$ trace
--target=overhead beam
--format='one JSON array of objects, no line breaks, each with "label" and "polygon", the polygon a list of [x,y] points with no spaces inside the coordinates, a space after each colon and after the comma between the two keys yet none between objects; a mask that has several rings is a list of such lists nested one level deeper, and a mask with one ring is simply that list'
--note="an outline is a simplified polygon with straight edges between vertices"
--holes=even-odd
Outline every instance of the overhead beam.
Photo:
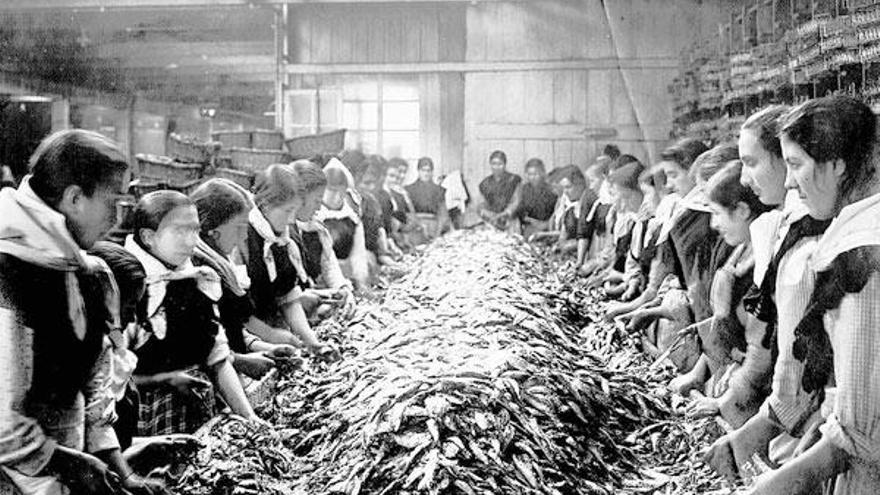
[{"label": "overhead beam", "polygon": [[130,59],[122,59],[106,65],[124,68],[138,69],[159,68],[166,68],[170,70],[174,70],[198,72],[203,71],[207,72],[236,73],[257,71],[261,72],[274,72],[274,55],[260,55],[256,54],[246,55],[214,56],[181,56],[174,54],[158,54],[153,57],[137,57]]},{"label": "overhead beam", "polygon": [[391,2],[387,0],[3,0],[0,4],[0,11],[36,11],[40,10],[133,9],[162,8],[227,7],[248,7],[271,6],[286,4],[294,5],[301,4],[347,4],[394,3],[473,3],[525,1],[530,0],[398,0]]},{"label": "overhead beam", "polygon": [[102,58],[113,58],[127,60],[148,60],[159,57],[165,58],[184,57],[206,57],[256,55],[273,55],[273,41],[251,41],[191,42],[187,41],[157,42],[130,41],[119,43],[105,43],[97,46],[97,57]]},{"label": "overhead beam", "polygon": [[465,73],[488,72],[503,72],[557,70],[617,69],[626,70],[653,69],[678,69],[679,61],[673,58],[609,58],[550,61],[524,61],[478,62],[418,63],[363,64],[287,64],[288,74],[385,74],[408,73],[433,73],[456,72]]}]

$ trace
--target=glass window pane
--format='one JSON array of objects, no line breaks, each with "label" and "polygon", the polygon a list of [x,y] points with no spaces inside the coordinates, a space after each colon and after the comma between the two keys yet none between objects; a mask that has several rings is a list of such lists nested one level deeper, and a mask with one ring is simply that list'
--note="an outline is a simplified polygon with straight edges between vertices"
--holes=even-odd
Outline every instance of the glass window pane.
[{"label": "glass window pane", "polygon": [[378,101],[378,81],[359,77],[347,78],[343,85],[343,98],[346,100],[367,100]]},{"label": "glass window pane", "polygon": [[319,114],[320,120],[319,124],[322,129],[331,127],[336,128],[340,126],[339,117],[339,106],[341,103],[340,93],[337,91],[321,91],[319,98]]},{"label": "glass window pane", "polygon": [[396,102],[394,103],[385,103],[383,107],[383,130],[416,130],[420,128],[419,115],[419,102]]},{"label": "glass window pane", "polygon": [[418,131],[408,131],[404,132],[398,131],[392,131],[388,132],[383,132],[383,155],[387,157],[400,157],[411,158],[420,156],[420,137]]},{"label": "glass window pane", "polygon": [[392,80],[384,79],[382,85],[383,101],[417,101],[419,97],[418,83],[414,80],[408,80],[404,79],[398,80]]},{"label": "glass window pane", "polygon": [[358,130],[378,130],[378,104],[374,102],[344,102],[343,107],[343,115],[344,126],[349,129]]},{"label": "glass window pane", "polygon": [[373,154],[377,152],[378,133],[373,131],[367,132],[350,132],[346,132],[345,147],[347,149],[356,149],[360,150],[366,154]]}]

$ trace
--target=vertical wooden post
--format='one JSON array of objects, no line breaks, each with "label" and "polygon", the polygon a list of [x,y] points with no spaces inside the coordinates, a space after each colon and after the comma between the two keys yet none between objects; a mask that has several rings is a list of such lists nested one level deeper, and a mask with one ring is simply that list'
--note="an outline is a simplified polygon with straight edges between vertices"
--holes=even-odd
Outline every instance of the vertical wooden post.
[{"label": "vertical wooden post", "polygon": [[285,73],[284,69],[285,63],[285,52],[287,32],[287,28],[286,21],[288,5],[286,3],[281,5],[281,10],[274,9],[274,21],[273,25],[274,31],[275,59],[275,76],[274,80],[275,90],[275,107],[274,124],[276,129],[283,129],[283,98]]}]

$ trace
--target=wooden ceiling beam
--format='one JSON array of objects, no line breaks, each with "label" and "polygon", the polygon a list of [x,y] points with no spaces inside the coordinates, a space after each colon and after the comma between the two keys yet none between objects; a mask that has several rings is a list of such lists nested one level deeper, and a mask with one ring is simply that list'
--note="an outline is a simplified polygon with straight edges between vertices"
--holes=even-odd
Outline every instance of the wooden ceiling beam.
[{"label": "wooden ceiling beam", "polygon": [[182,71],[158,69],[120,69],[123,76],[127,79],[137,82],[149,82],[154,81],[158,84],[163,84],[167,82],[181,81],[187,84],[227,83],[234,84],[240,83],[245,84],[272,84],[275,80],[274,73],[264,72],[240,72],[236,73],[220,72],[196,72],[189,70]]},{"label": "wooden ceiling beam", "polygon": [[152,56],[158,54],[174,54],[182,56],[193,56],[250,55],[254,54],[261,55],[272,55],[274,48],[272,41],[241,41],[201,42],[152,42],[131,41],[119,43],[107,43],[97,46],[97,55],[102,58],[122,58],[127,59]]}]

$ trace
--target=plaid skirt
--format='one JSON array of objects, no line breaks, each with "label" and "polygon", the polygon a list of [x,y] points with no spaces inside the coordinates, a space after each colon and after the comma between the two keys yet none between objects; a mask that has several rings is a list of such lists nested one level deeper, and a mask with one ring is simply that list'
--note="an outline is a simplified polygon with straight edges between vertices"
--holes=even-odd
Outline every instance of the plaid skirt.
[{"label": "plaid skirt", "polygon": [[[215,399],[213,386],[198,391],[198,397],[188,394],[181,394],[175,389],[164,385],[144,386],[138,387],[139,403],[139,410],[137,426],[138,436],[152,436],[182,433],[193,433],[215,415]],[[191,368],[183,371],[195,377],[210,381],[208,374],[197,368]]]}]

